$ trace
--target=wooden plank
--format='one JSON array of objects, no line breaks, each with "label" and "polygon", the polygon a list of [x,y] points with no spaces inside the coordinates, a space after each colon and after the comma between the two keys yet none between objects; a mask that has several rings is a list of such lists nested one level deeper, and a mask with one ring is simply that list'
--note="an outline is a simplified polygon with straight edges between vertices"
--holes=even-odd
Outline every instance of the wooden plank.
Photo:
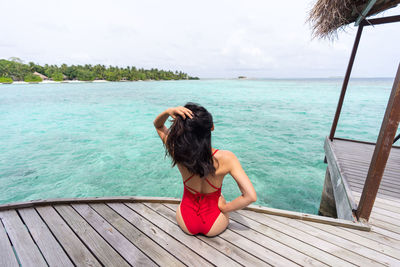
[{"label": "wooden plank", "polygon": [[11,244],[8,237],[3,225],[1,221],[1,214],[0,217],[0,266],[9,266],[13,267],[15,266],[19,266]]},{"label": "wooden plank", "polygon": [[228,229],[218,236],[234,244],[251,253],[257,257],[265,261],[274,266],[299,266],[299,265],[281,256],[277,253],[270,249],[267,249],[248,239],[234,232]]},{"label": "wooden plank", "polygon": [[[339,227],[335,227],[328,225],[324,225],[316,223],[308,222],[302,222],[304,223],[335,235],[340,237],[351,241],[357,244],[367,247],[376,251],[376,256],[378,256],[380,261],[384,261],[391,265],[400,265],[400,247],[396,248],[391,247],[381,243],[363,237],[352,232],[341,229]],[[385,254],[387,256],[379,256],[381,254]]]},{"label": "wooden plank", "polygon": [[166,197],[156,197],[134,196],[117,196],[115,197],[94,197],[72,198],[67,198],[45,199],[41,199],[22,202],[13,203],[9,203],[0,205],[0,210],[6,210],[10,209],[32,207],[50,205],[64,204],[77,203],[102,203],[109,202],[107,203],[116,202],[130,202],[134,203],[139,202],[147,202],[164,203],[168,203],[179,204],[181,200],[176,198]]},{"label": "wooden plank", "polygon": [[385,221],[371,217],[370,220],[372,225],[380,227],[392,232],[399,234],[400,234],[400,227],[399,225],[395,225]]},{"label": "wooden plank", "polygon": [[374,231],[375,227],[372,227],[372,230],[369,232],[367,232],[355,230],[340,227],[340,229],[341,229],[352,232],[353,233],[361,236],[365,238],[373,240],[391,247],[396,248],[400,247],[400,241],[381,234],[377,233]]},{"label": "wooden plank", "polygon": [[[382,182],[379,189],[381,193],[382,192],[387,192],[394,193],[395,195],[395,196],[400,194],[400,187],[399,187],[395,185],[386,185],[386,184]],[[359,179],[351,179],[350,182],[354,184],[358,184],[359,186],[363,187],[364,183],[364,181],[360,181]]]},{"label": "wooden plank", "polygon": [[[202,235],[197,235],[196,237],[213,247],[222,253],[235,260],[239,263],[245,266],[262,266],[267,264],[265,262],[257,258],[240,248],[231,244],[231,243],[217,236],[217,237],[210,238]],[[171,210],[171,212],[164,212],[163,215],[168,219],[175,224],[177,224],[175,218],[176,210],[179,205],[175,204],[162,204]]]},{"label": "wooden plank", "polygon": [[[248,222],[240,221],[243,223],[240,223],[235,220],[230,220],[229,229],[234,232],[242,236],[247,238],[253,242],[258,244],[279,254],[300,265],[325,266],[327,265],[310,257],[286,245],[279,242],[281,240],[276,240],[254,230],[246,223]],[[179,206],[175,204],[164,204],[171,209],[172,214],[174,214],[174,210]],[[232,219],[232,216],[237,218],[242,216],[234,212],[229,214]]]},{"label": "wooden plank", "polygon": [[400,241],[400,234],[398,234],[394,232],[388,230],[379,226],[372,226],[372,230],[370,231],[373,231],[381,235],[388,237],[392,239],[396,239],[396,240]]},{"label": "wooden plank", "polygon": [[[137,258],[137,255],[131,252],[139,249],[157,264],[157,265],[162,266],[168,265],[171,266],[183,266],[183,264],[159,245],[147,236],[140,231],[134,226],[127,221],[117,213],[105,204],[91,204],[91,207],[105,219],[111,225],[106,227],[106,229],[115,229],[121,233],[124,237],[130,241],[132,246],[134,245],[134,249],[132,248],[126,251],[133,259]],[[131,264],[133,262],[128,260]],[[76,205],[82,205],[80,204],[73,204]],[[123,205],[119,204],[115,203],[117,205]],[[123,256],[125,255],[120,252]],[[113,245],[114,249],[116,247]],[[115,231],[111,231],[114,233]]]},{"label": "wooden plank", "polygon": [[[80,203],[82,204],[72,204],[72,206],[93,228],[100,236],[106,240],[108,244],[124,258],[129,264],[137,266],[157,266],[154,262],[119,232],[105,220],[95,211],[87,204]],[[71,207],[65,206],[69,209]]]},{"label": "wooden plank", "polygon": [[[395,199],[398,195],[399,193],[386,190],[382,188],[379,188],[379,192],[378,190],[379,196],[381,198],[386,198]],[[363,190],[361,189],[363,189],[362,185],[359,184],[352,181],[349,181],[349,185],[350,184],[352,189],[355,188]]]},{"label": "wooden plank", "polygon": [[[116,213],[130,223],[131,226],[138,229],[150,238],[156,243],[161,246],[170,253],[186,264],[190,266],[198,265],[205,266],[212,266],[209,262],[197,254],[189,248],[174,238],[164,231],[168,231],[168,229],[160,228],[156,225],[145,219],[140,215],[122,203],[107,203],[108,206]],[[163,259],[164,256],[157,256],[153,259],[158,263],[159,262],[158,258]],[[148,249],[143,251],[149,255],[151,255]],[[154,253],[164,254],[161,252],[156,252],[154,247]],[[112,212],[107,218],[113,216]],[[131,230],[131,227],[127,227],[127,230]],[[137,230],[133,230],[133,234],[137,232]],[[141,239],[137,239],[138,243],[140,243]],[[125,236],[132,236],[127,233]],[[163,265],[168,264],[167,260]],[[132,237],[136,239],[136,234]],[[103,210],[101,213],[105,216]]]},{"label": "wooden plank", "polygon": [[126,203],[126,205],[136,212],[148,220],[157,225],[167,233],[174,237],[176,239],[190,248],[194,248],[197,254],[198,254],[209,261],[213,264],[218,265],[224,265],[240,266],[237,262],[216,250],[204,242],[198,239],[184,233],[178,226],[143,204],[141,203]]},{"label": "wooden plank", "polygon": [[69,227],[66,223],[51,206],[44,207],[37,207],[36,209],[47,225],[64,249],[71,259],[75,265],[80,266],[101,266],[97,260],[90,252]]},{"label": "wooden plank", "polygon": [[377,207],[377,203],[375,203],[373,208],[371,216],[373,217],[376,216],[377,218],[382,215],[398,220],[396,224],[398,224],[400,220],[400,213],[396,213],[385,209],[378,206]]},{"label": "wooden plank", "polygon": [[338,164],[338,161],[334,153],[331,142],[327,137],[326,137],[324,147],[325,153],[328,164],[329,174],[330,172],[329,178],[330,177],[333,190],[336,207],[337,215],[339,219],[349,220],[352,221],[356,221],[354,217],[353,212],[357,207],[354,200],[349,186],[347,182],[346,177],[342,174],[342,170]]},{"label": "wooden plank", "polygon": [[[246,261],[248,261],[249,257],[253,257],[251,254],[259,258],[264,261],[263,265],[267,264],[266,263],[274,265],[284,265],[288,264],[291,266],[295,261],[291,262],[284,256],[280,255],[274,249],[270,248],[279,246],[278,250],[282,249],[282,245],[276,245],[275,240],[271,239],[272,243],[268,245],[270,247],[263,246],[251,239],[249,239],[247,235],[243,240],[242,236],[231,229],[232,225],[232,221],[231,221],[227,230],[220,234],[219,238],[230,244],[229,249],[236,247],[231,245],[234,244],[247,254],[241,255],[232,255],[235,256],[241,256],[238,261],[246,266],[250,265]],[[175,216],[176,205],[168,204],[169,207],[161,207],[157,209],[157,211],[171,221],[176,223]],[[247,233],[251,235],[251,229],[247,228]],[[213,240],[216,238],[209,238],[205,237],[204,239],[209,240]],[[287,250],[285,256],[290,250],[290,248],[285,247]],[[310,263],[317,263],[317,261],[310,261]],[[265,237],[261,235],[257,237]],[[258,241],[263,242],[262,239]],[[263,249],[262,247],[266,248],[267,250]],[[297,259],[296,255],[293,257]],[[153,206],[150,203],[149,206]],[[243,258],[245,261],[241,261]],[[156,210],[156,207],[153,208]]]},{"label": "wooden plank", "polygon": [[27,229],[15,210],[9,210],[7,211],[0,211],[0,219],[3,223],[6,231],[15,249],[18,258],[22,266],[48,266],[40,251],[32,239]]},{"label": "wooden plank", "polygon": [[[231,258],[235,260],[239,263],[245,266],[272,266],[267,263],[261,260],[244,250],[232,244],[224,239],[220,238],[211,238],[204,236],[200,235],[196,237],[198,238]],[[168,205],[170,204],[165,204]]]},{"label": "wooden plank", "polygon": [[359,204],[356,214],[360,218],[364,219],[368,221],[379,187],[391,149],[395,135],[399,125],[400,119],[400,63],[398,69],[384,117],[373,156]]},{"label": "wooden plank", "polygon": [[[375,143],[364,141],[350,139],[334,137],[334,142],[336,142],[340,144],[346,144],[351,143],[351,144],[355,143],[356,145],[358,144],[362,145],[365,144],[375,146]],[[400,150],[400,146],[392,146],[392,147],[397,149],[398,147]]]},{"label": "wooden plank", "polygon": [[[288,224],[282,223],[278,221],[271,219],[271,217],[277,217],[279,216],[274,216],[245,211],[246,210],[239,210],[238,213],[243,216],[256,221],[266,226],[274,229],[281,232],[318,249],[322,250],[330,254],[335,257],[339,258],[340,265],[346,266],[351,265],[356,265],[365,264],[368,266],[375,262],[366,259],[358,254],[343,248],[333,243],[314,236],[307,233],[299,229]],[[291,221],[297,221],[294,219],[290,219],[284,218]]]},{"label": "wooden plank", "polygon": [[[370,218],[376,219],[379,220],[384,221],[393,225],[398,226],[399,226],[399,219],[390,217],[382,214],[372,213]],[[398,214],[399,215],[400,217],[400,214]]]},{"label": "wooden plank", "polygon": [[[229,225],[225,231],[217,236],[231,243],[252,254],[265,262],[274,266],[278,265],[287,266],[297,266],[296,263],[277,253],[272,249],[263,247],[249,239],[238,234],[231,230]],[[153,204],[145,204],[171,221],[176,223],[175,212],[167,207],[157,206]]]},{"label": "wooden plank", "polygon": [[[369,165],[362,163],[356,162],[352,160],[346,159],[339,159],[338,158],[340,166],[349,173],[353,174],[363,180],[365,180],[366,177],[368,172],[368,167]],[[399,172],[400,172],[400,167],[398,171],[397,168],[391,168],[391,166],[387,166],[383,178],[387,182],[395,184],[399,184],[399,181],[397,177]]]},{"label": "wooden plank", "polygon": [[[378,203],[380,203],[386,207],[386,206],[388,207],[399,208],[395,211],[400,213],[400,203],[399,198],[393,199],[392,200],[388,199],[377,198],[376,201]],[[353,193],[357,199],[357,201],[358,201],[361,194],[357,192],[353,192]]]},{"label": "wooden plank", "polygon": [[[247,217],[243,216],[236,212],[230,214],[232,220],[237,222],[248,227],[261,234],[272,238],[290,248],[292,248],[302,253],[329,265],[333,266],[334,265],[346,266],[351,265],[350,263],[332,255],[322,250],[307,243],[292,237],[269,226],[267,226]],[[310,264],[304,263],[306,265]],[[257,215],[263,216],[259,214]]]},{"label": "wooden plank", "polygon": [[55,205],[54,207],[57,211],[63,218],[68,224],[71,228],[85,244],[101,263],[108,266],[130,266],[108,243],[86,222],[71,206],[67,205]]},{"label": "wooden plank", "polygon": [[35,209],[31,208],[25,208],[17,210],[28,228],[30,233],[37,245],[40,249],[47,262],[51,266],[73,266],[73,264],[69,258],[43,221],[38,214]]},{"label": "wooden plank", "polygon": [[[353,158],[342,158],[338,157],[339,163],[341,165],[349,169],[365,173],[367,174],[369,165],[368,161],[360,161]],[[400,170],[400,166],[393,164],[388,163],[385,169],[384,177],[388,176],[393,179],[394,182],[398,181],[398,176],[396,176]],[[365,177],[363,178],[366,178],[366,174]]]},{"label": "wooden plank", "polygon": [[[399,198],[393,199],[387,199],[379,198],[380,197],[376,198],[375,202],[380,203],[382,207],[388,207],[396,209],[393,211],[397,212],[400,212],[400,203]],[[353,192],[354,195],[357,199],[358,202],[361,195],[361,193],[357,192]]]},{"label": "wooden plank", "polygon": [[[379,201],[375,201],[373,211],[376,208],[380,210],[384,210],[385,212],[389,212],[390,214],[394,214],[396,218],[400,215],[400,208],[391,205],[385,204]],[[381,200],[381,198],[378,199]]]},{"label": "wooden plank", "polygon": [[346,220],[327,217],[310,214],[303,213],[291,211],[276,209],[268,207],[265,207],[257,205],[250,205],[243,210],[248,210],[260,213],[263,213],[278,216],[289,218],[316,222],[345,227],[351,228],[352,229],[356,229],[364,231],[370,231],[370,226],[366,223],[355,222]]},{"label": "wooden plank", "polygon": [[[356,172],[351,171],[344,169],[344,171],[343,171],[346,175],[346,177],[347,179],[363,185],[364,185],[365,182],[366,172],[364,172],[365,176]],[[397,184],[397,182],[392,182],[391,180],[387,179],[384,177],[381,183],[381,186],[386,189],[388,188],[392,190],[395,189],[396,192],[400,192],[400,183]]]},{"label": "wooden plank", "polygon": [[368,259],[375,264],[387,265],[389,263],[394,262],[398,262],[393,260],[393,258],[388,257],[372,249],[348,240],[341,237],[335,234],[332,234],[313,226],[308,225],[304,222],[299,221],[295,220],[291,220],[289,221],[284,218],[274,217],[274,219],[283,223],[289,224],[292,226],[302,230],[309,234],[332,243],[336,244],[341,247],[345,249],[361,255],[364,259]]}]

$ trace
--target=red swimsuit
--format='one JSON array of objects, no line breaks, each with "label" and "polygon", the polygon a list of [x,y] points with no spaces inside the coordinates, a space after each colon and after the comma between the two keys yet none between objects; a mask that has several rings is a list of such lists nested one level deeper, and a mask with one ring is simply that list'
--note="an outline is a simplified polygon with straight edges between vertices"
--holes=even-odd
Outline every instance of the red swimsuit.
[{"label": "red swimsuit", "polygon": [[[193,189],[186,185],[189,180],[193,178],[194,174],[184,181],[184,192],[180,206],[181,215],[187,228],[190,233],[194,235],[200,233],[207,234],[218,217],[221,212],[218,207],[218,203],[221,192],[221,188],[217,188],[209,182],[207,178],[205,179],[208,184],[217,190],[211,193],[201,193]],[[213,156],[218,150],[217,148],[212,155]],[[197,193],[192,193],[191,191],[195,192]]]}]

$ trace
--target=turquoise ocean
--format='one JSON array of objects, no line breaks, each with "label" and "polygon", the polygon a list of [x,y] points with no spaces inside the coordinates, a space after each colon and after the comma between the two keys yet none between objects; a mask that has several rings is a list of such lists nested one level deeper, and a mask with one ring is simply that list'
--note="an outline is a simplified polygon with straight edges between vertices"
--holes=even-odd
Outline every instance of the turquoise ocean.
[{"label": "turquoise ocean", "polygon": [[[215,126],[213,134],[213,147],[234,152],[254,185],[258,194],[257,204],[277,208],[317,214],[324,180],[325,170],[323,145],[324,139],[329,133],[341,88],[342,79],[308,79],[260,80],[218,80],[138,82],[80,83],[54,84],[23,84],[0,85],[0,204],[35,199],[101,196],[148,196],[181,197],[183,189],[182,180],[176,167],[171,169],[171,163],[153,126],[155,116],[168,107],[182,105],[189,101],[203,105],[213,114]],[[392,85],[393,79],[351,79],[346,97],[336,136],[341,137],[375,142],[377,137]],[[241,194],[235,182],[229,174],[224,181],[222,192],[228,201]]]}]

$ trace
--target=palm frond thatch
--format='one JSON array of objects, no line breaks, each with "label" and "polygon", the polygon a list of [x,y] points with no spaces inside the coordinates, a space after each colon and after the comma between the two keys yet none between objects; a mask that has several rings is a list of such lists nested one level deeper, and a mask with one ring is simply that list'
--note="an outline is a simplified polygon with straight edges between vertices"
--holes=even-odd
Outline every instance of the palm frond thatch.
[{"label": "palm frond thatch", "polygon": [[[337,31],[344,28],[348,24],[355,22],[367,5],[369,1],[367,0],[318,0],[312,9],[310,10],[308,20],[312,26],[312,33],[313,37],[333,39],[337,36]],[[378,0],[365,17],[371,16],[396,6],[400,1],[400,0]]]}]

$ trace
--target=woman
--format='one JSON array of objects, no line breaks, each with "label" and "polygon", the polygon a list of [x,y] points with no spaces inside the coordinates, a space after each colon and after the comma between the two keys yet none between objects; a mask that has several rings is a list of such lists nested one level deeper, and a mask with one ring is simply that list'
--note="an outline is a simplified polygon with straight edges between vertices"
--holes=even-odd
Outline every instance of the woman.
[{"label": "woman", "polygon": [[[188,103],[183,107],[181,106],[167,109],[156,117],[154,125],[166,148],[166,153],[172,157],[173,166],[177,165],[182,177],[184,185],[184,192],[181,203],[177,210],[176,217],[178,223],[182,230],[188,234],[193,235],[200,233],[209,236],[216,236],[226,229],[229,223],[229,212],[244,208],[257,199],[256,193],[252,184],[235,155],[230,151],[211,148],[211,133],[214,129],[212,115],[202,106],[192,103]],[[227,204],[220,192],[224,177],[229,173],[235,180],[243,194]],[[170,115],[174,120],[169,130],[164,124]]]}]

